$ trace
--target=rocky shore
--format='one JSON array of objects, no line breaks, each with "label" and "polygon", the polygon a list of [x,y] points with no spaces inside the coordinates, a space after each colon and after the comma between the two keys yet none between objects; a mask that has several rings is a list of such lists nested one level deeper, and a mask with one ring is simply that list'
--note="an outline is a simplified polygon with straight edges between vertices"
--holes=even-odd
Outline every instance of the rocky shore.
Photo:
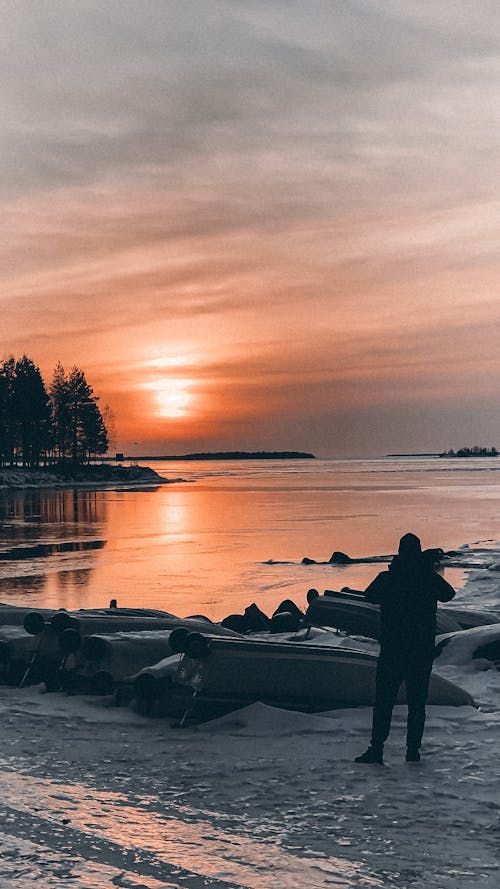
[{"label": "rocky shore", "polygon": [[97,464],[82,467],[60,466],[44,467],[36,469],[28,469],[21,467],[0,468],[0,490],[16,488],[31,488],[85,486],[97,487],[123,485],[140,485],[149,486],[169,483],[168,480],[161,476],[149,467],[136,465],[130,466],[103,464]]}]

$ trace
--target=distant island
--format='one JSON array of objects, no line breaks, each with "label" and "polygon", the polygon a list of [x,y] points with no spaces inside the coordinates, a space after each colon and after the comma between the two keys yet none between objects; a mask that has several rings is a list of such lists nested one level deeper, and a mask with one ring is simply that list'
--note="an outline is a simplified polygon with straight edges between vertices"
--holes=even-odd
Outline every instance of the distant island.
[{"label": "distant island", "polygon": [[225,451],[223,452],[204,452],[179,455],[150,456],[124,457],[121,459],[128,459],[154,461],[219,460],[280,460],[303,459],[315,459],[315,455],[310,453],[295,451]]},{"label": "distant island", "polygon": [[438,455],[441,457],[463,457],[467,458],[474,457],[497,457],[499,452],[495,447],[488,448],[484,447],[475,446],[471,448],[467,447],[460,448],[457,452],[451,449]]},{"label": "distant island", "polygon": [[432,458],[442,456],[437,453],[422,453],[394,453],[385,455],[386,458]]},{"label": "distant island", "polygon": [[489,448],[483,447],[476,446],[472,447],[463,447],[456,451],[451,449],[441,453],[396,453],[384,455],[387,458],[452,458],[457,457],[461,458],[486,457],[495,457],[499,455],[499,451],[494,447]]}]

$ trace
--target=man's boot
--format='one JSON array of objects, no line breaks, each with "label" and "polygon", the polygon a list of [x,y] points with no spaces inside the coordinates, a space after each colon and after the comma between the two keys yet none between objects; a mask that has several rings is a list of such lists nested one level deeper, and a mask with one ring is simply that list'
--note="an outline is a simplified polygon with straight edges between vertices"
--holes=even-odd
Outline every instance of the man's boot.
[{"label": "man's boot", "polygon": [[361,755],[355,758],[355,763],[370,764],[383,764],[383,747],[373,747],[371,744],[368,749]]},{"label": "man's boot", "polygon": [[413,763],[420,762],[420,753],[418,748],[408,747],[406,751],[406,762],[411,762]]}]

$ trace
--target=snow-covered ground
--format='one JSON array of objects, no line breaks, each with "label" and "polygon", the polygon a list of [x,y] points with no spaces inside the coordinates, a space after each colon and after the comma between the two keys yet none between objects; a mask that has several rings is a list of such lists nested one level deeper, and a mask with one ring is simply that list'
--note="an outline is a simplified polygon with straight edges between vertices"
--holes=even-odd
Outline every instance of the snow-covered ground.
[{"label": "snow-covered ground", "polygon": [[0,886],[26,888],[38,882],[42,887],[129,887],[289,889],[325,887],[385,886],[445,889],[492,889],[498,885],[498,846],[500,835],[499,761],[500,713],[497,706],[500,676],[496,670],[477,670],[472,666],[445,666],[443,671],[483,699],[483,709],[429,707],[422,762],[417,765],[404,763],[405,707],[397,707],[384,766],[357,766],[352,758],[366,747],[372,711],[364,708],[313,716],[270,708],[259,703],[202,726],[178,729],[167,720],[150,720],[127,708],[110,707],[110,700],[43,693],[41,685],[23,690],[0,688],[2,743],[0,750]]},{"label": "snow-covered ground", "polygon": [[[421,764],[404,762],[406,708],[397,706],[383,766],[359,766],[353,758],[367,746],[372,710],[365,708],[311,715],[275,709],[259,703],[203,725],[175,728],[169,719],[148,719],[128,707],[111,706],[111,698],[90,698],[46,693],[41,685],[20,690],[0,686],[1,745],[0,750],[0,889],[43,887],[98,889],[106,887],[265,889],[343,889],[392,886],[402,889],[497,889],[500,810],[498,745],[500,738],[500,674],[488,661],[472,659],[475,641],[447,647],[437,671],[466,688],[479,704],[479,709],[429,707]],[[464,548],[456,562],[473,565],[455,603],[461,607],[499,609],[499,546]],[[324,644],[346,644],[347,639],[324,632]],[[480,629],[467,637],[490,639],[492,631]],[[358,647],[372,649],[376,643],[357,639]],[[322,632],[313,634],[317,645]]]}]

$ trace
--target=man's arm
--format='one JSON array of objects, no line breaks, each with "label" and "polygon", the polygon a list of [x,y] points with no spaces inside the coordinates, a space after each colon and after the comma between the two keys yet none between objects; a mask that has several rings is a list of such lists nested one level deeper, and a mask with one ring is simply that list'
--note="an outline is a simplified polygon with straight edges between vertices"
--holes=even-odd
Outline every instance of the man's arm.
[{"label": "man's arm", "polygon": [[452,600],[455,596],[455,590],[441,575],[434,571],[433,572],[433,590],[439,602],[447,602]]},{"label": "man's arm", "polygon": [[388,572],[386,571],[378,574],[365,590],[364,593],[365,599],[369,602],[375,604],[381,604],[386,595],[387,587],[387,580],[389,576]]}]

